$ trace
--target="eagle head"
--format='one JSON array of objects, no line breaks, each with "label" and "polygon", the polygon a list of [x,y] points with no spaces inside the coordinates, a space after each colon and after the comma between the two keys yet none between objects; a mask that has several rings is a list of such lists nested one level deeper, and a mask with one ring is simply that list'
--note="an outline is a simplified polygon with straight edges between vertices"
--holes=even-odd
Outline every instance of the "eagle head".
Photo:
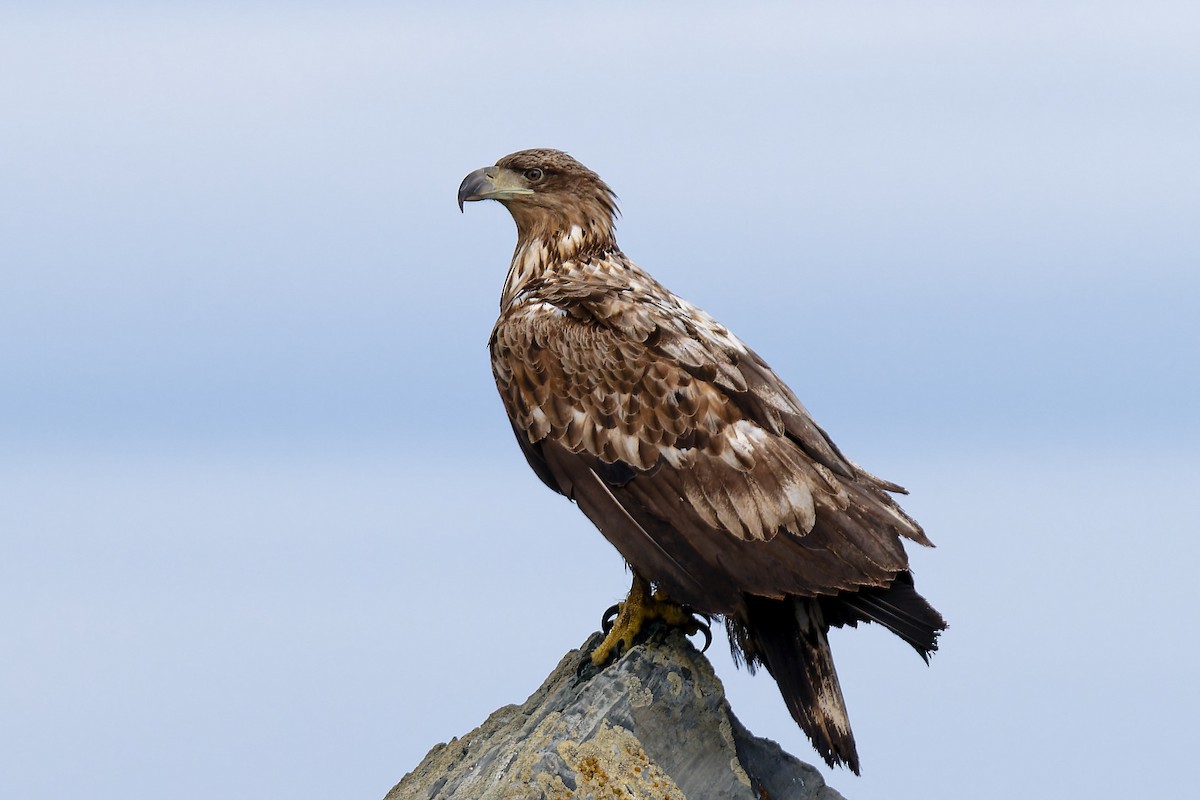
[{"label": "eagle head", "polygon": [[513,216],[520,236],[551,235],[579,226],[583,231],[606,234],[610,239],[618,210],[615,195],[597,174],[566,153],[552,149],[530,149],[516,152],[499,159],[495,165],[477,169],[464,178],[457,193],[460,211],[465,202],[492,199],[501,202]]}]

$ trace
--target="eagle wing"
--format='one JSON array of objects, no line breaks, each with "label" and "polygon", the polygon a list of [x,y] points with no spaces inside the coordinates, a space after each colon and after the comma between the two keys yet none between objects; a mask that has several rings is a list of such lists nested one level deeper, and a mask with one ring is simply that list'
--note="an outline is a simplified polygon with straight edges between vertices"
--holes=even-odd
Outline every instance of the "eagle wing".
[{"label": "eagle wing", "polygon": [[842,455],[791,392],[754,352],[705,313],[654,284],[638,283],[617,290],[603,281],[537,286],[502,313],[491,337],[493,371],[517,438],[531,466],[547,485],[573,499],[638,572],[657,583],[674,599],[710,613],[731,614],[741,609],[746,594],[773,598],[828,595],[869,586],[886,586],[908,567],[900,537],[928,544],[920,527],[899,508],[887,492],[904,490],[870,475]]}]

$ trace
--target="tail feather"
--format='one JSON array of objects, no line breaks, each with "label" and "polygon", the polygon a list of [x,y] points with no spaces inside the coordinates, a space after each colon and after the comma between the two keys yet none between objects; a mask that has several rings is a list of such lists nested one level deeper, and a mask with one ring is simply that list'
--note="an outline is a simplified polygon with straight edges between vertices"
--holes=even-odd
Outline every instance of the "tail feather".
[{"label": "tail feather", "polygon": [[752,671],[764,664],[778,685],[789,712],[811,740],[816,750],[830,766],[844,765],[859,775],[859,758],[827,637],[830,626],[856,626],[861,622],[878,622],[906,641],[927,661],[937,647],[937,637],[948,625],[938,612],[915,590],[910,572],[901,572],[888,587],[868,588],[815,598],[788,597],[781,599],[744,595],[744,611],[725,618],[734,658]]},{"label": "tail feather", "polygon": [[937,638],[948,625],[943,617],[915,590],[910,572],[901,572],[888,587],[863,589],[820,599],[827,625],[839,627],[845,626],[856,627],[859,622],[875,622],[882,625],[910,644],[927,663],[931,654],[937,650]]},{"label": "tail feather", "polygon": [[734,635],[731,640],[750,668],[763,663],[777,683],[791,715],[809,737],[817,751],[831,767],[843,764],[859,775],[859,760],[844,701],[826,634],[828,628],[819,603],[813,599],[790,598],[779,600],[748,596],[746,620],[731,627]]}]

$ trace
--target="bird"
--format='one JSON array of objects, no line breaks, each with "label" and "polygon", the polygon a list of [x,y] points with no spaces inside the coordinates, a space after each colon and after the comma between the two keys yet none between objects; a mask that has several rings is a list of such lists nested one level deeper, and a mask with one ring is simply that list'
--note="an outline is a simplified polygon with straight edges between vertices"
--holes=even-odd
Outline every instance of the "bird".
[{"label": "bird", "polygon": [[623,253],[616,242],[617,196],[598,174],[561,150],[540,148],[514,152],[465,176],[456,195],[461,212],[466,202],[494,200],[506,207],[516,224],[517,242],[501,292],[499,315],[489,339],[490,365],[513,432],[529,466],[548,487],[572,500],[628,562],[633,586],[590,660],[599,668],[625,653],[655,619],[695,631],[701,616],[724,622],[735,662],[753,671],[764,666],[778,686],[788,710],[826,763],[860,773],[860,761],[827,636],[830,628],[877,622],[913,647],[927,663],[948,623],[916,590],[903,540],[933,547],[923,528],[894,501],[906,489],[870,474],[842,452],[787,386],[756,352],[706,312],[671,292]]}]

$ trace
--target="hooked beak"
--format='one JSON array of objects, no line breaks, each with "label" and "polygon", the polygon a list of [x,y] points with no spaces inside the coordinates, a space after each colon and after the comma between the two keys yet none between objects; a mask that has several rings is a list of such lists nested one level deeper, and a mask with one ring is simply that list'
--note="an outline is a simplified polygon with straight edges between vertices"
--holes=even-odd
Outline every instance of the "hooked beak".
[{"label": "hooked beak", "polygon": [[495,166],[490,166],[473,171],[464,178],[458,192],[458,204],[462,212],[464,203],[487,199],[508,200],[518,196],[534,194],[533,190],[523,185],[523,179],[519,174],[511,170]]}]

